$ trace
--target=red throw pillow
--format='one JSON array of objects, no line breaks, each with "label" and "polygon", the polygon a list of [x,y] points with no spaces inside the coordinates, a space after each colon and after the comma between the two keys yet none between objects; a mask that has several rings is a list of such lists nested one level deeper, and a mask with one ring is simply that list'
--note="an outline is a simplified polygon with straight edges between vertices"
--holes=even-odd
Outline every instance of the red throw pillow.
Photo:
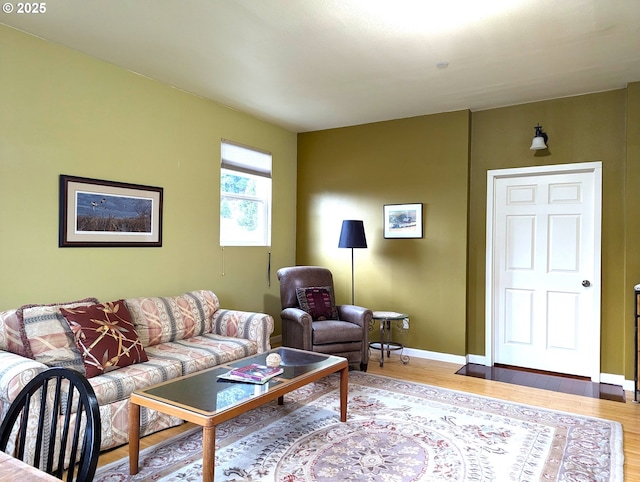
[{"label": "red throw pillow", "polygon": [[88,378],[99,375],[117,368],[147,361],[147,356],[135,330],[130,314],[123,300],[97,304],[69,309],[65,308],[59,308],[62,314],[68,322],[73,333],[76,344],[82,356]]},{"label": "red throw pillow", "polygon": [[323,287],[315,287],[297,288],[296,292],[300,308],[310,314],[314,321],[331,320],[338,320],[338,315],[334,300],[333,289],[329,286]]}]

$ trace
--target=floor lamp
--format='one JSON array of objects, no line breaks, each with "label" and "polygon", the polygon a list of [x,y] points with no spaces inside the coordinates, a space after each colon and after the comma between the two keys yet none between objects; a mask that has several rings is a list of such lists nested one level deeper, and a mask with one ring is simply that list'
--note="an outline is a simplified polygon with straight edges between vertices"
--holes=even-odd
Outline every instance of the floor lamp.
[{"label": "floor lamp", "polygon": [[352,268],[351,272],[352,276],[352,306],[354,303],[354,255],[353,248],[367,248],[367,244],[366,239],[363,222],[362,220],[343,220],[339,243],[339,248],[351,248],[351,260]]}]

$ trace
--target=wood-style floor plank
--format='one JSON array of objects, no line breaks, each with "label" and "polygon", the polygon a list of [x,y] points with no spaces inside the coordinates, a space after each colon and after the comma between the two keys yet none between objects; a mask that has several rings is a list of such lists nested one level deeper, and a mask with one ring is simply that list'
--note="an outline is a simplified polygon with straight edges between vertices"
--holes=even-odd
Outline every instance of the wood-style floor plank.
[{"label": "wood-style floor plank", "polygon": [[[407,366],[399,361],[397,354],[392,354],[390,361],[385,358],[384,367],[379,367],[377,355],[374,354],[368,369],[369,373],[377,374],[476,394],[545,408],[618,421],[622,424],[624,432],[624,465],[625,481],[640,481],[640,404],[634,403],[632,393],[626,392],[626,402],[599,399],[516,385],[455,374],[461,365],[422,359],[413,357]],[[148,436],[141,440],[141,450],[191,428],[192,424],[183,425]],[[99,462],[99,467],[128,455],[128,445],[102,453]]]}]

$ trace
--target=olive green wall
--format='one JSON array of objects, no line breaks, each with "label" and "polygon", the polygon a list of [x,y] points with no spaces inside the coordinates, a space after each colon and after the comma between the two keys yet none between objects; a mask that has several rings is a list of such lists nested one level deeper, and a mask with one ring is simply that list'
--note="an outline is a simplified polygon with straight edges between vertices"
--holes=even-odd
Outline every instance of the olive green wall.
[{"label": "olive green wall", "polygon": [[[410,339],[402,340],[413,348],[461,355],[465,354],[466,313],[467,186],[469,155],[469,112],[461,111],[302,134],[298,138],[298,200],[297,263],[322,265],[332,269],[338,304],[351,302],[351,250],[337,248],[342,219],[363,219],[369,248],[355,250],[355,302],[378,310],[391,310],[409,313],[411,326]],[[424,203],[424,239],[383,239],[383,204]]]},{"label": "olive green wall", "polygon": [[[295,190],[290,188],[296,183],[296,135],[271,124],[87,56],[0,25],[0,267],[0,309],[16,308],[25,303],[44,303],[95,296],[104,301],[124,297],[152,295],[176,295],[190,289],[210,289],[217,293],[224,307],[266,311],[274,316],[279,333],[279,287],[274,275],[267,283],[268,248],[225,248],[224,257],[219,244],[219,170],[221,137],[273,152],[274,179],[272,261],[274,269],[295,262]],[[58,178],[63,174],[164,187],[163,247],[159,248],[58,248]]]},{"label": "olive green wall", "polygon": [[[370,248],[356,251],[356,302],[377,309],[407,311],[413,324],[405,342],[409,347],[451,354],[485,355],[485,240],[487,170],[552,164],[603,161],[602,311],[601,372],[621,375],[633,379],[633,284],[640,282],[640,231],[638,187],[640,181],[640,84],[634,83],[626,89],[476,112],[457,112],[302,134],[298,138],[299,165],[297,264],[324,264],[333,270],[340,302],[350,301],[350,251],[336,248],[342,218],[364,219]],[[425,202],[426,236],[421,240],[382,240],[381,212],[383,203]],[[549,137],[549,151],[537,152],[529,150],[536,123],[542,124]]]},{"label": "olive green wall", "polygon": [[[504,168],[597,161],[602,161],[603,171],[602,240],[602,278],[601,371],[605,373],[622,374],[624,354],[623,346],[625,317],[629,314],[624,308],[624,207],[626,90],[601,93],[528,104],[473,113],[472,125],[470,211],[469,238],[469,270],[468,345],[469,353],[485,354],[485,280],[486,194],[487,170]],[[528,149],[534,131],[533,127],[539,122],[549,136],[548,151],[532,151]]]},{"label": "olive green wall", "polygon": [[626,121],[627,125],[626,154],[627,158],[626,169],[625,210],[624,214],[625,226],[625,269],[624,290],[625,300],[624,304],[625,326],[625,342],[624,346],[625,358],[625,372],[630,380],[634,373],[635,332],[634,313],[634,294],[633,287],[640,283],[640,220],[640,97],[640,81],[629,85],[627,89],[627,106]]}]

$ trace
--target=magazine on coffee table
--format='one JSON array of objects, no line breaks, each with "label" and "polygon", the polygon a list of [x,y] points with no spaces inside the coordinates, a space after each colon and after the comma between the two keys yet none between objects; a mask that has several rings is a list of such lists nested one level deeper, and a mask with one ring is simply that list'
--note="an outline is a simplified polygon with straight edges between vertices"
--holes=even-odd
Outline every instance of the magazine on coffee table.
[{"label": "magazine on coffee table", "polygon": [[268,366],[253,363],[245,366],[233,369],[226,373],[220,375],[217,377],[227,380],[261,384],[265,383],[272,378],[284,372],[282,367],[278,366],[274,367],[266,367]]}]

